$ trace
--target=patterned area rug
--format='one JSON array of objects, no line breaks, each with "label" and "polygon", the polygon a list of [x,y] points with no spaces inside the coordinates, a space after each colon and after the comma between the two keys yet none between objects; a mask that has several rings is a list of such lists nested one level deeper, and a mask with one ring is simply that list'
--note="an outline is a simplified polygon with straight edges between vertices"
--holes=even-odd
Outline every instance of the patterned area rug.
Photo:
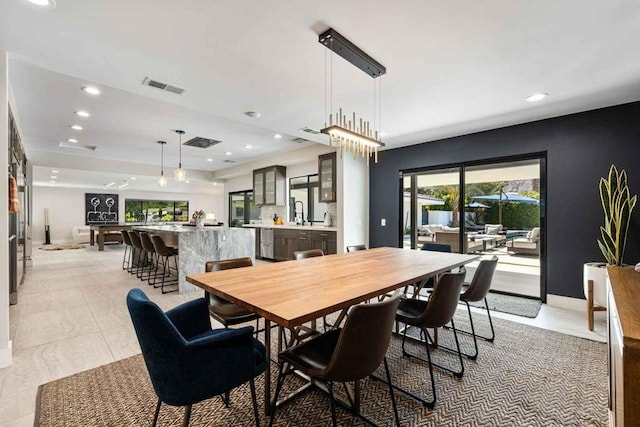
[{"label": "patterned area rug", "polygon": [[[539,300],[490,292],[487,296],[487,301],[489,305],[488,309],[530,318],[536,318],[543,303]],[[479,302],[470,303],[471,306],[478,307],[483,307],[485,306],[483,301]]]},{"label": "patterned area rug", "polygon": [[46,244],[42,246],[38,249],[49,251],[63,250],[72,249],[81,249],[85,247],[84,245],[78,244]]},{"label": "patterned area rug", "polygon": [[[396,394],[402,426],[607,426],[607,374],[606,345],[495,318],[496,343],[480,342],[480,355],[477,361],[465,361],[465,373],[462,380],[435,369],[438,400],[434,410],[428,410],[420,404],[400,394]],[[39,390],[35,426],[136,426],[151,425],[156,399],[141,354],[42,385]],[[249,386],[242,386],[231,393],[231,405],[227,409],[217,397],[193,406],[191,426],[238,426],[253,425]],[[310,390],[278,410],[275,426],[315,426],[330,425],[329,399],[319,391]],[[426,398],[430,397],[428,368],[424,363],[401,356],[400,337],[393,340],[388,355],[394,383]],[[362,412],[381,426],[394,425],[391,405],[386,385],[374,380],[364,380],[362,386]],[[158,426],[180,425],[184,409],[163,405]],[[339,425],[365,425],[342,409],[338,408]],[[263,376],[256,381],[262,426],[269,423],[263,411]],[[433,357],[443,364],[453,360],[452,355],[441,350],[433,350]],[[441,331],[440,336],[441,343],[451,342],[451,331]],[[298,385],[291,376],[285,383],[284,393]],[[478,329],[489,327],[485,317],[477,315]],[[415,344],[408,344],[410,351],[424,351]],[[466,336],[462,341],[466,349],[473,343]],[[456,321],[457,327],[464,327],[461,315]],[[275,384],[276,368],[272,365],[273,379]],[[377,374],[383,376],[383,369],[379,368]]]}]

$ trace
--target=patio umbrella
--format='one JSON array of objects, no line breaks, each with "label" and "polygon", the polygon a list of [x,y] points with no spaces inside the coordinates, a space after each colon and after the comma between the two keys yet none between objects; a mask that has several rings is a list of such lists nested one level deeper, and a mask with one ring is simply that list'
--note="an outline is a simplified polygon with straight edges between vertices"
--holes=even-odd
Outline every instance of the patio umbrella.
[{"label": "patio umbrella", "polygon": [[538,204],[540,200],[520,195],[521,194],[516,193],[505,193],[501,190],[499,194],[486,195],[476,196],[470,198],[475,199],[489,201],[497,201],[499,204],[499,223],[502,223],[502,204],[506,202],[521,203],[534,204]]},{"label": "patio umbrella", "polygon": [[472,202],[468,204],[465,206],[468,208],[480,209],[478,208],[489,208],[489,206],[481,203],[479,202]]}]

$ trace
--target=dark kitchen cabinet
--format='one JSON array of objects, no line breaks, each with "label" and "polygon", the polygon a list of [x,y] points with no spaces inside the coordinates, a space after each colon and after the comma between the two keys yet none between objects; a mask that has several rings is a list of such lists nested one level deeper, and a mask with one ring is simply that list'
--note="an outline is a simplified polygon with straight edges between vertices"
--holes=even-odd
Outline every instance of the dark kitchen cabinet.
[{"label": "dark kitchen cabinet", "polygon": [[299,246],[298,241],[298,230],[286,229],[274,229],[274,259],[277,261],[284,261],[292,259],[293,252],[297,251]]},{"label": "dark kitchen cabinet", "polygon": [[333,254],[337,253],[337,233],[333,231],[307,230],[285,229],[274,228],[274,259],[277,261],[284,261],[293,259],[293,252],[298,251],[314,249],[321,249],[325,255]]},{"label": "dark kitchen cabinet", "polygon": [[282,166],[270,166],[270,167],[259,169],[253,171],[253,182],[254,204],[259,206],[264,205],[275,205],[284,206],[286,199],[286,167]]},{"label": "dark kitchen cabinet", "polygon": [[336,202],[336,152],[327,154],[318,157],[319,188],[319,202],[325,203],[332,202]]},{"label": "dark kitchen cabinet", "polygon": [[337,233],[334,231],[312,231],[312,249],[321,249],[325,255],[336,254],[337,252]]}]

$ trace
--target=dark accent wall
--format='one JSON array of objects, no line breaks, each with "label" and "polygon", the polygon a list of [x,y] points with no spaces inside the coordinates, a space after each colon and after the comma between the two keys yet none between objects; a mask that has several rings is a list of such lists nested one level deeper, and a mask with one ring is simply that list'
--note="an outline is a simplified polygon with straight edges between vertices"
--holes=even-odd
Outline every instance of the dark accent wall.
[{"label": "dark accent wall", "polygon": [[[455,163],[543,152],[547,152],[547,294],[583,298],[582,267],[584,262],[604,260],[596,242],[603,219],[598,190],[598,180],[607,174],[611,164],[626,169],[632,194],[640,194],[640,102],[627,104],[441,140],[380,152],[378,163],[370,167],[370,247],[399,246],[399,171]],[[640,262],[640,202],[634,211],[624,260],[631,265]],[[380,227],[382,217],[386,219],[387,227]]]}]

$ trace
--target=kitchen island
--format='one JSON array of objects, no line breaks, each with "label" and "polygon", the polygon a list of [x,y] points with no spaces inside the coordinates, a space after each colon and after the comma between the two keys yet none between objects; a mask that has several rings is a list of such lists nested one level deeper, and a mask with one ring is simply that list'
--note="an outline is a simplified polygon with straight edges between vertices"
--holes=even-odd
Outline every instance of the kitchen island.
[{"label": "kitchen island", "polygon": [[232,228],[219,226],[199,228],[177,225],[163,226],[133,226],[134,230],[147,232],[151,234],[162,236],[166,245],[178,248],[179,290],[180,294],[196,292],[201,289],[188,283],[185,279],[187,275],[205,272],[205,263],[209,261],[243,257],[250,257],[255,261],[255,230],[246,228]]}]

